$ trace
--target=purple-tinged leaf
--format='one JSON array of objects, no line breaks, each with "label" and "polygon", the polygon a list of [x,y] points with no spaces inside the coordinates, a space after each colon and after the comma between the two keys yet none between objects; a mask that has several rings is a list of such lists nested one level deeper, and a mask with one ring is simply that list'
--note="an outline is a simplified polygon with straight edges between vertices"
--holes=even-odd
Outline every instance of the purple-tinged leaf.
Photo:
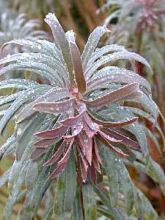
[{"label": "purple-tinged leaf", "polygon": [[90,166],[92,162],[92,149],[93,143],[92,142],[92,138],[88,138],[87,141],[88,139],[87,144],[84,139],[84,143],[83,152]]},{"label": "purple-tinged leaf", "polygon": [[69,100],[65,100],[60,102],[42,102],[35,104],[34,103],[33,109],[37,111],[47,113],[54,114],[58,114],[63,113],[69,110],[73,105],[73,100],[75,99],[67,99]]},{"label": "purple-tinged leaf", "polygon": [[84,130],[89,138],[93,137],[97,132],[100,128],[100,126],[91,120],[91,118],[86,114],[85,114],[83,123],[84,125]]},{"label": "purple-tinged leaf", "polygon": [[99,129],[98,134],[100,134],[100,136],[109,141],[115,143],[121,143],[121,140],[119,139],[115,139],[117,138],[112,137],[109,135],[108,135],[102,131],[100,130]]},{"label": "purple-tinged leaf", "polygon": [[70,135],[66,135],[62,137],[65,139],[70,139],[74,137],[75,137],[80,134],[83,128],[83,125],[82,124],[78,124],[74,126],[71,128],[71,129],[72,134]]},{"label": "purple-tinged leaf", "polygon": [[85,112],[86,112],[86,106],[84,105],[80,106],[79,107],[79,114],[73,117],[67,118],[69,119],[61,120],[60,123],[64,126],[68,126],[66,127],[71,126],[72,126],[77,124],[81,122]]},{"label": "purple-tinged leaf", "polygon": [[104,121],[95,117],[94,115],[90,114],[94,121],[95,122],[98,124],[102,125],[104,127],[120,127],[128,125],[133,123],[137,121],[138,119],[138,117],[134,117],[130,119],[123,121],[116,122]]},{"label": "purple-tinged leaf", "polygon": [[66,142],[67,141],[63,141],[56,151],[49,160],[44,163],[44,165],[48,166],[58,162],[59,158],[63,155],[64,151],[68,145]]},{"label": "purple-tinged leaf", "polygon": [[63,125],[63,126],[70,127],[68,126],[73,126],[81,122],[82,120],[83,113],[81,114],[76,115],[78,116],[71,117],[67,119],[59,121],[59,123]]},{"label": "purple-tinged leaf", "polygon": [[55,101],[59,100],[63,98],[66,98],[68,95],[68,91],[65,89],[60,89],[52,88],[54,89],[50,89],[43,95],[42,95],[39,97],[34,101],[26,105],[19,113],[16,117],[16,122],[19,123],[20,123],[30,117],[34,114],[35,114],[35,110],[33,110],[33,106],[38,103],[40,102],[47,101],[47,102],[50,101],[54,100]]},{"label": "purple-tinged leaf", "polygon": [[38,159],[47,152],[47,149],[43,148],[36,148],[33,152],[31,156],[32,161],[33,160],[37,160]]},{"label": "purple-tinged leaf", "polygon": [[42,139],[34,143],[34,146],[38,148],[46,148],[53,144],[55,141],[54,139]]},{"label": "purple-tinged leaf", "polygon": [[73,83],[73,70],[72,61],[71,59],[69,45],[65,35],[65,33],[62,27],[56,17],[53,13],[50,13],[46,16],[45,21],[50,27],[52,31],[55,42],[59,49],[61,49],[63,56],[64,59],[67,66],[69,73],[69,75],[70,79],[72,85]]},{"label": "purple-tinged leaf", "polygon": [[123,151],[109,143],[107,146],[109,147],[121,157],[128,157],[129,155],[123,152]]},{"label": "purple-tinged leaf", "polygon": [[66,37],[65,38],[65,33],[63,29],[55,15],[56,14],[50,13],[49,13],[44,20],[45,20],[45,21],[50,27],[52,31],[52,32],[55,42],[59,48],[59,49],[63,49],[65,46],[68,47],[68,43]]},{"label": "purple-tinged leaf", "polygon": [[97,181],[97,178],[95,166],[93,162],[92,163],[92,164],[89,168],[89,173],[91,180],[95,185]]},{"label": "purple-tinged leaf", "polygon": [[50,177],[52,179],[57,178],[64,170],[66,166],[66,165],[67,164],[63,163],[58,166],[56,168],[51,174]]},{"label": "purple-tinged leaf", "polygon": [[129,155],[126,154],[118,148],[114,146],[106,139],[101,136],[98,136],[99,140],[107,147],[111,149],[115,152],[116,152],[118,156],[122,157],[126,157]]},{"label": "purple-tinged leaf", "polygon": [[143,93],[140,91],[139,91],[132,93],[132,94],[125,97],[125,101],[136,101],[140,99]]},{"label": "purple-tinged leaf", "polygon": [[80,136],[79,134],[79,144],[81,151],[85,157],[89,164],[90,166],[92,162],[92,149],[93,145],[92,138],[89,138],[85,135],[81,134]]},{"label": "purple-tinged leaf", "polygon": [[84,157],[84,156],[81,151],[79,147],[78,148],[80,160],[81,175],[82,180],[85,184],[87,178],[88,164],[85,158]]},{"label": "purple-tinged leaf", "polygon": [[50,139],[54,139],[60,137],[61,137],[67,132],[68,128],[63,126],[59,127],[58,127],[54,129],[43,131],[36,133],[34,135],[41,138]]},{"label": "purple-tinged leaf", "polygon": [[98,166],[98,164],[102,164],[102,163],[99,153],[97,144],[95,138],[93,141],[93,152],[94,162],[97,162],[97,166],[96,167],[98,171],[100,170],[100,166]]},{"label": "purple-tinged leaf", "polygon": [[74,138],[73,138],[69,141],[65,143],[67,144],[66,149],[67,149],[65,153],[64,154],[64,155],[60,160],[58,163],[58,165],[63,163],[67,163],[67,162],[69,158],[72,147],[74,140]]},{"label": "purple-tinged leaf", "polygon": [[84,125],[84,130],[87,136],[90,138],[94,137],[94,135],[98,132],[95,130],[91,129],[91,127],[89,127],[89,126],[86,122],[85,120]]},{"label": "purple-tinged leaf", "polygon": [[103,130],[106,134],[111,136],[112,137],[119,139],[123,142],[120,142],[126,146],[128,146],[132,147],[132,148],[137,150],[141,148],[140,147],[137,141],[135,141],[124,135],[120,133],[119,133],[116,131],[112,129],[103,129]]},{"label": "purple-tinged leaf", "polygon": [[125,97],[127,97],[136,92],[138,92],[139,88],[139,84],[135,83],[131,83],[133,84],[129,84],[118,89],[108,93],[109,94],[103,95],[103,96],[91,101],[85,100],[83,101],[90,107],[101,107],[107,104],[110,104],[116,102],[125,100]]},{"label": "purple-tinged leaf", "polygon": [[92,121],[88,114],[85,114],[84,119],[87,124],[91,129],[96,130],[96,131],[100,129],[100,126],[94,122],[93,123],[93,119]]},{"label": "purple-tinged leaf", "polygon": [[57,166],[53,172],[52,171],[51,178],[55,178],[59,176],[64,170],[67,164],[70,154],[72,146],[74,139],[72,139],[69,144],[68,148],[64,155],[57,164]]},{"label": "purple-tinged leaf", "polygon": [[70,47],[72,59],[74,69],[74,73],[76,82],[78,89],[78,90],[80,93],[84,93],[86,90],[86,82],[83,71],[81,58],[79,49],[78,48],[75,42],[71,41],[70,42]]}]

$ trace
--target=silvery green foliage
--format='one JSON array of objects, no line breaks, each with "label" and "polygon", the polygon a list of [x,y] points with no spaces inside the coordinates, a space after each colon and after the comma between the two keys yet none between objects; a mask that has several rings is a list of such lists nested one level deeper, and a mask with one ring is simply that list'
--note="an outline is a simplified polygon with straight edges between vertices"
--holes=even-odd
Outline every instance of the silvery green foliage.
[{"label": "silvery green foliage", "polygon": [[[165,49],[164,51],[165,37],[164,31],[165,23],[165,5],[164,0],[136,0],[138,1],[130,0],[123,1],[121,0],[107,0],[103,10],[109,8],[110,12],[108,16],[105,21],[105,25],[111,24],[111,38],[108,40],[112,43],[120,43],[126,45],[134,51],[136,51],[148,59],[152,67],[154,74],[153,76],[147,74],[149,81],[154,82],[153,89],[155,93],[155,100],[156,98],[163,112],[164,108],[162,107],[164,98],[163,91],[165,84],[164,80],[165,76],[165,67],[164,63]],[[117,21],[114,23],[114,19]],[[142,68],[140,65],[138,68]],[[145,72],[144,68],[142,72]]]},{"label": "silvery green foliage", "polygon": [[[150,158],[148,149],[147,138],[144,121],[147,120],[156,125],[158,109],[151,96],[151,89],[149,83],[143,78],[130,69],[125,68],[125,63],[133,64],[135,60],[144,64],[150,71],[150,66],[146,60],[137,54],[130,52],[123,47],[115,44],[106,45],[101,48],[97,46],[103,35],[109,32],[106,27],[97,27],[90,35],[81,56],[76,45],[74,33],[70,31],[65,33],[54,14],[48,14],[45,20],[51,28],[54,38],[54,43],[44,40],[33,40],[29,39],[13,40],[8,43],[25,47],[26,52],[9,55],[0,60],[0,65],[4,65],[0,70],[0,76],[16,70],[31,71],[33,75],[37,74],[46,83],[40,83],[34,80],[18,79],[7,79],[0,82],[0,90],[12,88],[14,93],[0,97],[1,110],[0,131],[2,135],[9,121],[15,121],[15,128],[13,134],[0,149],[0,158],[10,155],[15,155],[15,160],[9,170],[0,177],[0,186],[8,182],[10,194],[5,209],[4,220],[10,219],[14,205],[22,198],[26,198],[19,214],[19,219],[32,219],[36,214],[42,199],[45,206],[45,210],[42,219],[74,219],[97,219],[103,215],[115,220],[122,219],[136,219],[141,218],[155,220],[159,217],[143,193],[137,189],[131,180],[125,164],[129,164],[137,169],[147,173],[159,186],[165,195],[164,181],[165,177],[160,166]],[[55,168],[54,164],[47,166],[43,166],[58,150],[60,140],[43,139],[39,140],[33,135],[37,132],[38,136],[48,135],[52,131],[61,136],[64,132],[58,129],[60,124],[65,122],[74,124],[77,119],[72,105],[70,106],[76,92],[75,84],[78,89],[81,101],[89,107],[84,111],[96,121],[90,125],[102,122],[103,126],[118,126],[122,125],[120,138],[123,138],[124,143],[133,144],[139,148],[126,148],[119,144],[113,148],[109,148],[98,139],[95,139],[102,162],[96,165],[100,166],[100,174],[103,179],[92,184],[88,172],[83,184],[79,172],[78,161],[81,159],[77,153],[76,142],[74,144],[64,168],[54,182],[50,177]],[[64,138],[73,138],[82,128],[78,126],[73,134]],[[116,140],[109,136],[104,134],[105,138],[115,142]],[[110,134],[118,136],[118,132],[112,129]],[[56,195],[51,199],[47,200],[47,195]],[[36,151],[35,145],[43,143]],[[127,155],[127,157],[119,157],[118,154]],[[44,146],[47,142],[51,142],[50,146]],[[142,123],[137,121],[137,117],[141,119]],[[160,152],[163,150],[158,146]],[[89,128],[88,133],[92,134]],[[62,160],[66,163],[66,158]]]},{"label": "silvery green foliage", "polygon": [[[138,50],[146,56],[148,53],[148,57],[155,57],[153,51],[156,50],[158,55],[164,53],[160,48],[164,41],[164,37],[165,9],[164,0],[155,0],[157,1],[149,0],[136,0],[138,1],[130,0],[123,1],[119,0],[110,1],[112,0],[107,0],[105,7],[109,7],[113,10],[110,14],[105,21],[106,25],[110,24],[114,18],[117,19],[117,22],[112,29],[112,33],[114,34],[114,42],[118,40],[117,36],[122,36],[122,39],[127,41],[128,44],[132,40],[133,44],[128,45],[133,47]],[[141,48],[136,48],[138,41],[138,32],[142,32],[143,35],[141,40],[142,42]],[[137,42],[135,41],[137,38]]]},{"label": "silvery green foliage", "polygon": [[[161,47],[158,45],[162,45],[164,36],[163,35],[165,18],[164,17],[165,11],[164,0],[158,0],[155,1],[151,0],[136,0],[138,1],[130,0],[123,1],[121,0],[108,0],[103,9],[110,7],[110,14],[105,21],[105,25],[109,24],[114,20],[112,19],[117,19],[116,25],[112,25],[112,35],[114,35],[114,42],[119,42],[118,38],[128,44],[130,43],[130,48],[132,45],[133,49],[138,50],[146,56],[145,52],[151,53],[147,56],[150,58],[154,54],[152,49]],[[136,48],[138,40],[138,32],[142,31],[144,36],[142,38],[142,43],[141,48]],[[160,49],[156,54],[162,54]],[[134,43],[131,43],[131,39],[132,41]],[[151,44],[151,46],[148,45]]]},{"label": "silvery green foliage", "polygon": [[[6,11],[2,13],[0,17],[0,45],[2,45],[12,40],[23,39],[27,39],[31,40],[36,39],[46,39],[48,38],[47,33],[41,30],[38,30],[40,26],[40,21],[36,19],[30,20],[28,22],[26,15],[22,13],[23,14],[15,15],[17,14],[13,12],[8,10],[9,11],[4,10]],[[6,46],[6,50],[10,51],[11,54],[11,45],[7,47]],[[17,46],[16,50],[19,51],[18,47]]]},{"label": "silvery green foliage", "polygon": [[107,2],[104,6],[104,8],[108,7],[112,7],[113,6],[117,10],[113,13],[108,17],[107,16],[106,24],[112,21],[112,19],[117,17],[121,22],[122,20],[123,19],[129,21],[127,22],[132,22],[133,25],[134,23],[134,27],[129,27],[132,28],[136,28],[138,23],[139,24],[141,25],[142,19],[145,19],[143,26],[144,29],[146,24],[146,26],[152,26],[154,21],[155,21],[158,19],[162,19],[164,20],[163,16],[164,14],[164,1],[162,0],[155,0],[157,1],[151,0],[136,0],[138,1],[130,0],[125,0],[127,1],[121,0],[108,0],[105,2]]}]

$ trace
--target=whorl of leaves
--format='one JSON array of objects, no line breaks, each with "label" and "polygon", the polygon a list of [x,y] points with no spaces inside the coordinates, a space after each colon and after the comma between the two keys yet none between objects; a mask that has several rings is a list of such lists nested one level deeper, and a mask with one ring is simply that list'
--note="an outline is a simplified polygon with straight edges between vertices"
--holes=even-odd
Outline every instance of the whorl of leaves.
[{"label": "whorl of leaves", "polygon": [[[2,135],[9,121],[14,120],[16,124],[13,134],[0,149],[0,158],[14,153],[15,160],[11,168],[0,178],[0,186],[9,181],[10,193],[5,210],[5,219],[10,219],[13,207],[21,198],[25,197],[24,204],[19,214],[19,219],[31,219],[36,215],[38,207],[45,192],[51,191],[56,194],[55,204],[50,200],[42,219],[46,219],[55,214],[57,219],[67,219],[72,215],[72,219],[95,219],[102,214],[113,219],[128,219],[128,215],[136,218],[143,216],[155,220],[158,216],[145,196],[133,184],[124,163],[129,163],[134,167],[144,171],[160,185],[163,193],[165,193],[164,183],[165,179],[163,172],[159,165],[150,158],[147,144],[145,124],[139,122],[144,118],[154,125],[157,119],[158,109],[151,97],[150,83],[130,69],[135,60],[142,63],[150,69],[149,65],[145,59],[135,53],[127,51],[124,47],[117,45],[106,45],[101,48],[97,47],[101,39],[109,30],[104,27],[97,27],[89,37],[81,55],[77,45],[74,33],[69,30],[66,34],[54,14],[49,13],[44,20],[51,28],[54,39],[54,43],[44,40],[33,40],[28,39],[14,40],[8,43],[25,47],[27,52],[13,54],[0,60],[0,65],[4,66],[0,70],[0,76],[16,70],[23,71],[30,71],[40,77],[40,83],[34,80],[18,79],[8,79],[0,82],[0,90],[13,89],[15,93],[0,97],[1,110],[0,131]],[[126,69],[123,60],[129,61]],[[100,206],[95,202],[101,199]],[[160,152],[164,149],[158,147]]]}]

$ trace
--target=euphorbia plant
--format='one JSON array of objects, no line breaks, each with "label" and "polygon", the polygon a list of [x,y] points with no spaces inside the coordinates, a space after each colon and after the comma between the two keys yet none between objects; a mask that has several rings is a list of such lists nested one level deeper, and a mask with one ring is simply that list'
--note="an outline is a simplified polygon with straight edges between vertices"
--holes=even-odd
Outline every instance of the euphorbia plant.
[{"label": "euphorbia plant", "polygon": [[[97,205],[96,201],[101,200],[98,204],[98,217],[102,214],[108,215],[113,219],[127,219],[128,215],[138,217],[142,215],[155,219],[159,217],[143,194],[132,183],[124,163],[128,163],[137,168],[144,169],[160,186],[163,192],[165,191],[163,182],[165,178],[160,166],[153,161],[149,155],[145,133],[147,129],[139,119],[144,117],[152,123],[156,123],[157,108],[151,97],[151,89],[149,83],[135,72],[125,68],[121,60],[129,60],[131,64],[135,60],[144,64],[150,69],[149,65],[145,59],[135,53],[127,51],[124,47],[117,45],[106,45],[100,48],[98,46],[100,40],[105,34],[109,34],[109,30],[104,27],[97,27],[91,34],[81,55],[75,40],[75,35],[71,30],[65,33],[54,14],[49,13],[45,19],[52,31],[54,39],[54,43],[44,40],[15,40],[8,43],[20,45],[30,52],[17,53],[0,60],[0,65],[4,65],[0,71],[0,75],[15,70],[27,70],[37,74],[44,80],[42,84],[34,80],[16,79],[9,79],[0,82],[0,89],[14,88],[15,93],[1,97],[0,103],[2,107],[0,125],[0,130],[2,134],[10,120],[14,120],[16,124],[13,134],[1,148],[1,158],[11,153],[15,155],[15,160],[10,170],[1,177],[1,185],[8,181],[10,186],[10,193],[5,212],[5,219],[9,219],[14,205],[20,198],[25,197],[25,202],[19,214],[20,219],[31,219],[35,216],[42,197],[48,193],[55,194],[55,201],[49,198],[46,204],[46,211],[42,219],[55,219],[69,219],[71,215],[73,219],[97,219],[96,209]],[[100,198],[93,197],[94,191],[98,194]],[[145,206],[140,206],[142,198]],[[118,62],[122,67],[116,66]],[[109,190],[109,194],[104,193]]]}]

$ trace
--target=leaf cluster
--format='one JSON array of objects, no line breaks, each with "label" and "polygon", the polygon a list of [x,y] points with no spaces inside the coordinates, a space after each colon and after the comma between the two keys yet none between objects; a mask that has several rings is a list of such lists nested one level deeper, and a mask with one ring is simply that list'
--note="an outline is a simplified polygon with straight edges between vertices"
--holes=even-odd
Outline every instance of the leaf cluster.
[{"label": "leaf cluster", "polygon": [[[151,89],[148,81],[136,73],[134,67],[134,62],[137,61],[143,64],[150,70],[150,66],[146,60],[138,54],[130,52],[120,45],[109,44],[99,48],[99,43],[104,35],[109,33],[108,29],[103,26],[97,27],[90,35],[82,53],[79,51],[73,31],[65,32],[53,13],[46,15],[45,21],[50,27],[53,35],[54,41],[34,39],[21,39],[13,40],[4,45],[19,45],[23,50],[4,57],[0,61],[0,76],[15,71],[29,71],[33,74],[30,80],[19,78],[11,78],[0,81],[0,90],[12,89],[14,93],[1,96],[0,101],[0,132],[4,135],[7,124],[11,121],[15,121],[15,128],[12,135],[0,149],[0,159],[10,155],[15,155],[15,159],[10,169],[6,171],[0,179],[1,186],[8,182],[10,192],[4,214],[4,219],[10,219],[14,205],[21,200],[25,201],[18,215],[20,219],[31,219],[36,215],[42,200],[46,210],[42,215],[42,219],[49,219],[53,218],[62,219],[96,219],[102,215],[112,219],[137,219],[141,216],[145,219],[159,219],[157,214],[144,194],[136,188],[131,179],[127,170],[127,164],[146,173],[160,186],[161,190],[165,194],[164,182],[165,177],[161,168],[150,156],[147,143],[147,138],[149,131],[144,122],[147,121],[153,125],[156,124],[158,109],[151,96]],[[164,150],[158,145],[158,149],[161,155]],[[35,75],[39,76],[41,80],[36,80]]]}]

